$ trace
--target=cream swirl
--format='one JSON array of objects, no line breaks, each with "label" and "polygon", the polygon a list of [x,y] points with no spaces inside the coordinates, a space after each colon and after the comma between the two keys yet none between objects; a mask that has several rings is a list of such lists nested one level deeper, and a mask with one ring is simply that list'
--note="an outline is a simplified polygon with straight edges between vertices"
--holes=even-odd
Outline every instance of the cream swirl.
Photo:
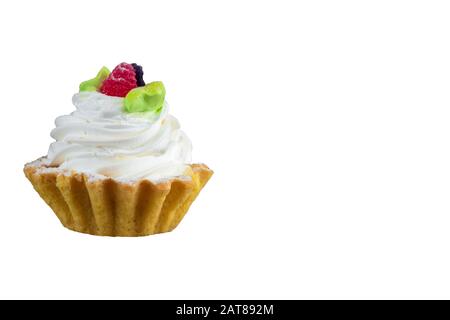
[{"label": "cream swirl", "polygon": [[178,121],[172,116],[168,114],[168,106],[166,102],[159,116],[123,112],[123,98],[109,96],[96,92],[81,92],[74,95],[72,100],[77,110],[68,115],[60,116],[55,121],[56,128],[52,130],[51,135],[56,141],[51,144],[48,152],[47,159],[49,165],[69,170],[92,174],[97,174],[121,180],[129,180],[148,179],[154,181],[162,180],[183,175],[187,168],[187,164],[191,162],[191,142],[180,128]]}]

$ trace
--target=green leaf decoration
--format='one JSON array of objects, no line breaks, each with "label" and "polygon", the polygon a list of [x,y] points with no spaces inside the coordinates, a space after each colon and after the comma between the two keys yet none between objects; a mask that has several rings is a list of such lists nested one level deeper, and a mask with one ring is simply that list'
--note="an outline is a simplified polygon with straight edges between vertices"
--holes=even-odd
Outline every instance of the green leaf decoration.
[{"label": "green leaf decoration", "polygon": [[164,103],[166,90],[162,82],[158,81],[156,82],[152,82],[142,87],[135,88],[129,92],[126,96],[124,100],[124,108],[125,112],[131,113],[140,112],[149,112],[157,114],[161,112]]}]

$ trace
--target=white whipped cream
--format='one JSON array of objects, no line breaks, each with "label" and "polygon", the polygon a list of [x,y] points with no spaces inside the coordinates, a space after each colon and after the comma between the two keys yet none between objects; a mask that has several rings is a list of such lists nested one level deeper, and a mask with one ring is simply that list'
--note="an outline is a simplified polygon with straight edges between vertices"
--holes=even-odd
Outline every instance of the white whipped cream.
[{"label": "white whipped cream", "polygon": [[123,98],[109,96],[96,92],[81,92],[74,95],[72,100],[77,110],[68,115],[60,116],[55,121],[56,128],[52,130],[51,135],[56,141],[50,145],[47,157],[47,164],[51,166],[57,166],[61,169],[106,176],[121,180],[129,180],[148,179],[152,181],[158,181],[183,175],[191,161],[191,142],[180,128],[178,121],[172,116],[168,114],[168,106],[166,102],[159,116],[145,114],[127,113],[123,111]]}]

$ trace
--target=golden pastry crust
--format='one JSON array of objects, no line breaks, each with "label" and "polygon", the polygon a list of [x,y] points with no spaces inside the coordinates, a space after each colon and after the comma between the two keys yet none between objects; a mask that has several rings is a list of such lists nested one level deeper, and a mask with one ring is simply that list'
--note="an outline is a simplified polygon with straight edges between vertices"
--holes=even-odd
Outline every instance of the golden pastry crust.
[{"label": "golden pastry crust", "polygon": [[93,235],[108,236],[125,236],[129,237],[149,235],[171,231],[178,225],[201,190],[214,173],[205,164],[193,164],[188,171],[189,179],[173,179],[158,183],[153,183],[148,180],[141,180],[131,183],[117,181],[111,178],[93,179],[87,175],[79,173],[73,173],[69,174],[55,170],[45,170],[45,166],[31,163],[24,166],[25,174],[32,184],[34,188],[55,213],[61,222],[66,228],[76,231]]}]

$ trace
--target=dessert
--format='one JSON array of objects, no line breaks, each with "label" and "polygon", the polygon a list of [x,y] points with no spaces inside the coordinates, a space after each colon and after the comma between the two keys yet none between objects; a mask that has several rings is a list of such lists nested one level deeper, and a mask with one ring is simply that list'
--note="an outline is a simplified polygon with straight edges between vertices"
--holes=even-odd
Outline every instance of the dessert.
[{"label": "dessert", "polygon": [[80,84],[78,93],[74,95],[72,101],[76,109],[72,114],[57,117],[51,136],[56,140],[50,146],[47,155],[25,165],[24,172],[37,192],[51,208],[64,226],[69,229],[94,235],[111,236],[142,236],[171,231],[178,225],[213,172],[205,164],[191,164],[191,142],[181,129],[178,122],[169,112],[169,107],[165,99],[166,90],[163,83],[158,81],[145,84],[142,67],[136,64],[121,63],[110,72],[106,67],[101,68],[95,77]]}]

